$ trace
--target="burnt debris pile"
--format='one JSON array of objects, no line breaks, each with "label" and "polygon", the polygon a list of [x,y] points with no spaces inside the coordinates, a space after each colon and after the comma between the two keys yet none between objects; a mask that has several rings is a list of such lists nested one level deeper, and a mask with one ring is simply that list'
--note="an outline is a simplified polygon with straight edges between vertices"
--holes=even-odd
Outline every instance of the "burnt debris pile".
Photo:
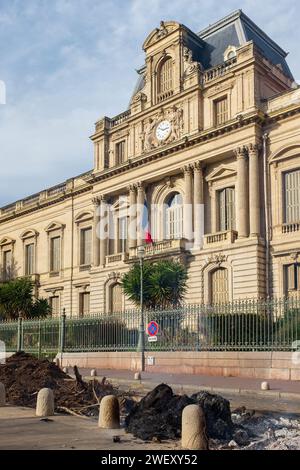
[{"label": "burnt debris pile", "polygon": [[231,417],[229,401],[218,395],[213,395],[205,391],[202,391],[189,397],[186,395],[174,395],[171,387],[165,384],[160,384],[150,392],[138,403],[134,407],[126,418],[125,423],[127,431],[144,440],[150,440],[154,438],[162,439],[175,439],[181,436],[181,419],[183,408],[190,404],[199,404],[203,409],[206,418],[207,434],[209,438],[224,439],[231,439],[233,428]]}]

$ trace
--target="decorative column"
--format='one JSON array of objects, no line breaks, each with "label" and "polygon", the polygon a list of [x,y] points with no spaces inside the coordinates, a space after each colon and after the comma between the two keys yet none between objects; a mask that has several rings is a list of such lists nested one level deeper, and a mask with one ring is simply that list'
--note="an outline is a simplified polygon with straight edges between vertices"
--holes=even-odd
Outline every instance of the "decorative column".
[{"label": "decorative column", "polygon": [[249,220],[248,216],[249,212],[248,182],[247,148],[243,147],[236,150],[237,162],[237,201],[236,205],[237,213],[236,211],[237,224],[238,238],[244,238],[248,237],[249,233]]},{"label": "decorative column", "polygon": [[184,197],[183,220],[183,226],[184,236],[187,240],[191,241],[193,237],[193,219],[192,221],[193,214],[192,207],[193,197],[192,190],[193,174],[191,165],[186,165],[183,170],[184,172]]},{"label": "decorative column", "polygon": [[200,162],[196,162],[194,165],[194,244],[195,248],[200,248],[203,246],[204,224],[204,206],[203,169]]},{"label": "decorative column", "polygon": [[143,184],[140,181],[137,185],[137,246],[140,246],[144,244],[143,228],[142,223],[143,225],[143,213],[145,198],[145,192]]},{"label": "decorative column", "polygon": [[102,196],[100,202],[100,229],[99,233],[100,239],[100,266],[105,266],[106,260],[107,251],[108,239],[108,213],[107,202],[104,196]]},{"label": "decorative column", "polygon": [[137,212],[136,208],[137,202],[137,196],[136,187],[133,183],[129,187],[129,227],[128,234],[129,240],[128,244],[129,248],[135,248],[137,244]]},{"label": "decorative column", "polygon": [[92,200],[94,206],[93,227],[93,265],[94,267],[98,267],[100,263],[100,241],[99,237],[100,225],[99,227],[100,219],[100,198],[95,196]]},{"label": "decorative column", "polygon": [[260,236],[260,196],[259,173],[259,149],[257,144],[251,144],[249,148],[249,200],[250,222],[250,236]]}]

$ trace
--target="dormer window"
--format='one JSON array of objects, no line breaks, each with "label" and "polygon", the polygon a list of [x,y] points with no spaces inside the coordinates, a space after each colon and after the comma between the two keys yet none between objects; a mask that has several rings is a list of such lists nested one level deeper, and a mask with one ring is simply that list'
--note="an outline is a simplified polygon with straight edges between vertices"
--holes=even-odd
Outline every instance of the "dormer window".
[{"label": "dormer window", "polygon": [[224,60],[225,62],[233,59],[236,57],[236,47],[234,46],[230,46],[225,50],[224,55]]},{"label": "dormer window", "polygon": [[167,98],[172,95],[173,89],[173,64],[172,59],[168,56],[163,62],[159,69],[158,78],[158,100],[161,101]]}]

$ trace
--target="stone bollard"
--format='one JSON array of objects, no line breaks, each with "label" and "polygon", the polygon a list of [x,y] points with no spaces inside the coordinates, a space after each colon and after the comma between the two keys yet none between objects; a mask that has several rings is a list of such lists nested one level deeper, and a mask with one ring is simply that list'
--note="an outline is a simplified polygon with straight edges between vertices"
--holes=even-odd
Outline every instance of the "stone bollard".
[{"label": "stone bollard", "polygon": [[55,358],[54,360],[54,364],[55,363],[57,367],[60,367],[60,359],[59,358]]},{"label": "stone bollard", "polygon": [[100,405],[99,417],[98,426],[101,428],[114,429],[118,429],[120,426],[120,414],[119,403],[117,397],[113,395],[107,395],[102,398]]},{"label": "stone bollard", "polygon": [[183,410],[182,415],[182,431],[181,446],[183,449],[196,450],[208,450],[208,440],[206,434],[206,423],[204,413],[201,407],[195,404],[187,405]]},{"label": "stone bollard", "polygon": [[265,381],[261,383],[261,390],[266,391],[266,390],[270,390],[270,386],[268,382]]},{"label": "stone bollard", "polygon": [[44,388],[39,391],[37,398],[36,411],[36,416],[43,417],[49,416],[53,416],[54,414],[54,396],[53,391],[49,388]]},{"label": "stone bollard", "polygon": [[141,373],[140,372],[136,372],[134,375],[134,380],[141,380]]},{"label": "stone bollard", "polygon": [[0,407],[1,407],[5,406],[6,402],[6,397],[5,386],[4,384],[0,382]]},{"label": "stone bollard", "polygon": [[63,367],[63,372],[67,374],[68,374],[68,367]]},{"label": "stone bollard", "polygon": [[96,377],[97,375],[97,370],[96,369],[92,369],[90,373],[91,377]]}]

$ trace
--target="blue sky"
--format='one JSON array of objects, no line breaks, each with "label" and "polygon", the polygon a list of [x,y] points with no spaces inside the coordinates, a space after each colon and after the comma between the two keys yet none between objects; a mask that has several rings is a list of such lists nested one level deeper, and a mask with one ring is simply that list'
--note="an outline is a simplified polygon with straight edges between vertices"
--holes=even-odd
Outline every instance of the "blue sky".
[{"label": "blue sky", "polygon": [[41,190],[92,168],[93,162],[93,149],[88,137],[93,133],[93,123],[103,115],[113,116],[126,109],[136,80],[135,69],[143,64],[142,43],[150,31],[158,26],[160,20],[175,20],[183,23],[197,32],[239,7],[289,53],[288,62],[296,78],[300,76],[299,46],[300,40],[299,20],[300,16],[300,3],[296,0],[274,2],[274,0],[239,0],[170,0],[57,0],[0,0],[0,80],[5,81],[7,92],[7,104],[0,107],[0,206]]}]

